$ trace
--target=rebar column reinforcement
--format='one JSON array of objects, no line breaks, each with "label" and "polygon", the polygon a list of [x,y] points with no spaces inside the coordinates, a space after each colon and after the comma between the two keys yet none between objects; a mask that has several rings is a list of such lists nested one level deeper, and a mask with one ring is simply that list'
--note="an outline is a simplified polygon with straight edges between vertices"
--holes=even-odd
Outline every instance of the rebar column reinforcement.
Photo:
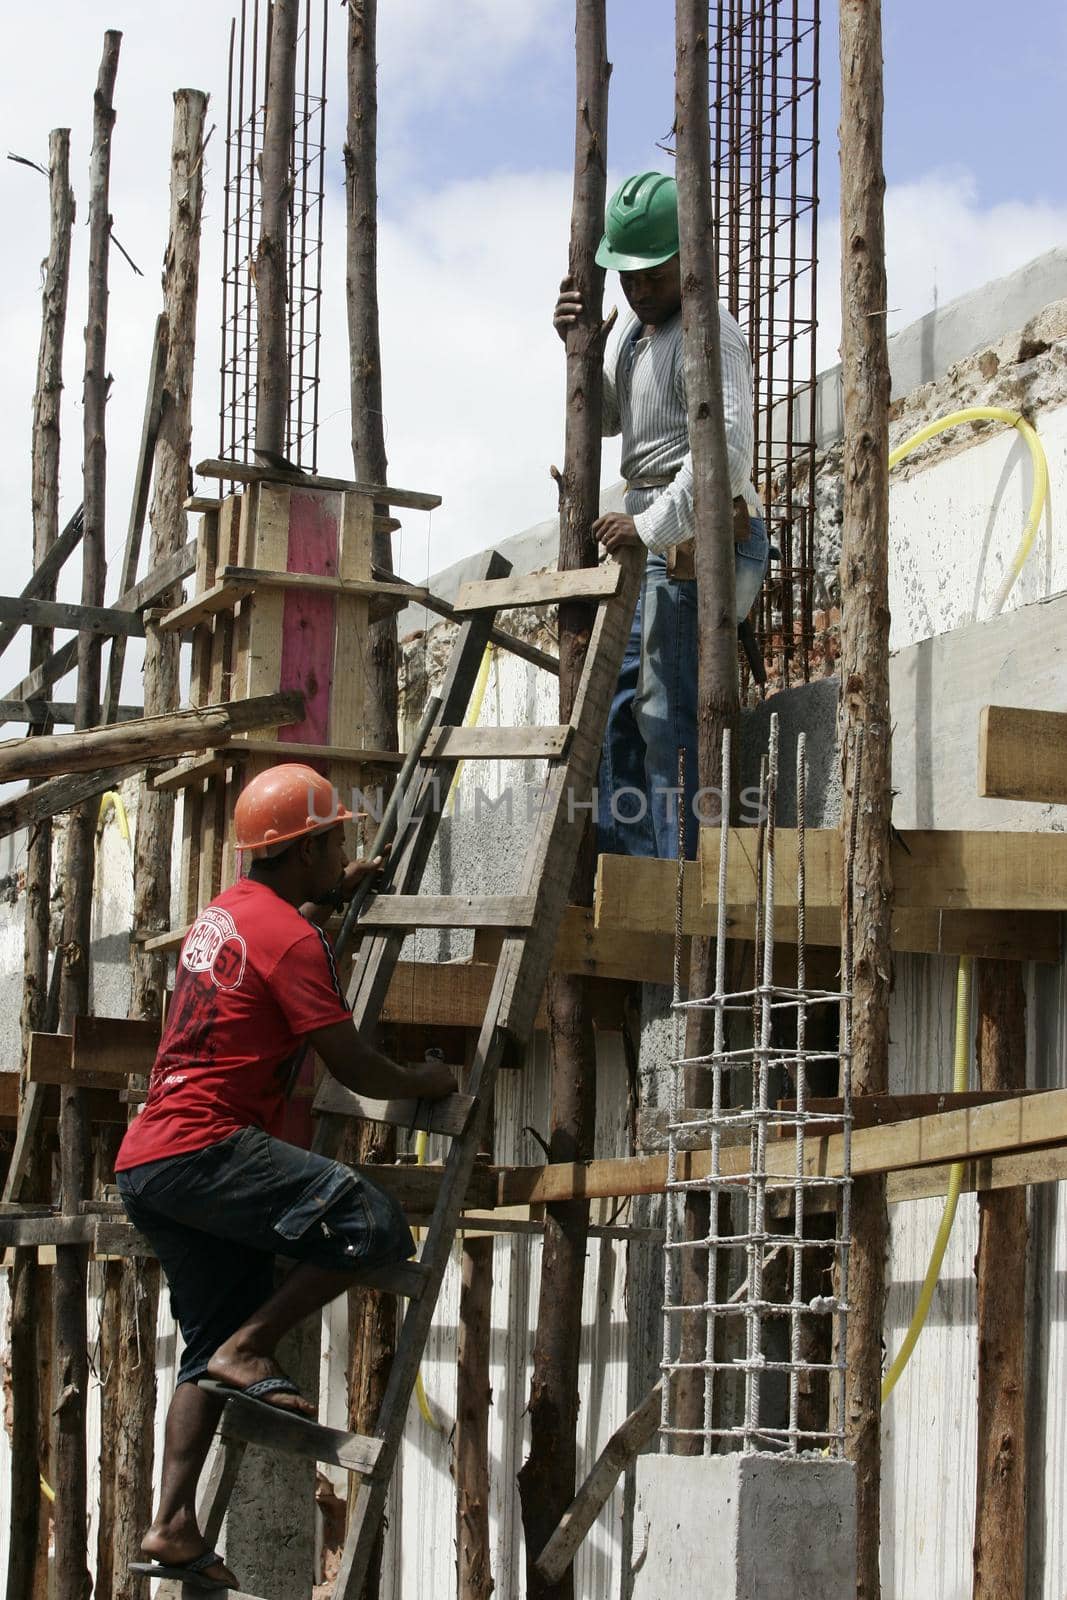
[{"label": "rebar column reinforcement", "polygon": [[746,335],[752,353],[754,408],[754,481],[764,504],[770,538],[779,552],[758,602],[756,625],[769,672],[783,685],[824,674],[829,619],[818,610],[815,591],[814,507],[819,101],[819,0],[717,0],[711,7],[711,112],[713,191],[724,301]]},{"label": "rebar column reinforcement", "polygon": [[[842,990],[812,988],[807,983],[805,937],[805,735],[797,743],[796,985],[776,983],[774,973],[776,906],[775,836],[779,769],[779,728],[772,715],[762,794],[760,898],[753,987],[726,993],[727,877],[730,830],[720,829],[714,994],[682,1000],[677,965],[674,1002],[678,1042],[685,1011],[695,1006],[713,1011],[712,1054],[690,1059],[678,1053],[673,1066],[668,1137],[661,1451],[682,1437],[700,1437],[705,1455],[728,1450],[843,1454],[851,1176],[851,937],[842,952]],[[674,1420],[674,1380],[679,1372],[696,1369],[704,1372],[705,1409],[702,1429],[678,1427]],[[678,1293],[680,1251],[706,1251],[708,1296],[703,1305],[686,1304]],[[830,1177],[808,1169],[806,1140],[830,1130],[843,1133],[841,1173]],[[809,1076],[820,1063],[837,1067],[842,1111],[816,1113],[808,1109]],[[811,1237],[805,1227],[807,1198],[813,1189],[837,1191],[837,1224],[831,1237]],[[802,1426],[799,1401],[816,1373],[837,1387],[822,1426]],[[681,1224],[684,1195],[697,1190],[710,1193],[708,1236],[686,1241]],[[685,1107],[681,1099],[685,1068],[705,1064],[713,1076],[711,1109]],[[807,1034],[813,1008],[839,1010],[838,1048],[812,1048]],[[703,1312],[707,1322],[703,1359],[683,1361],[679,1353],[681,1319]],[[823,1252],[827,1293],[805,1297],[805,1257],[808,1251]],[[830,1361],[809,1360],[811,1323],[831,1318]],[[790,1171],[767,1169],[768,1139],[792,1142],[796,1155]],[[711,1150],[707,1176],[686,1176],[683,1153],[694,1147]],[[785,1257],[790,1269],[780,1298],[766,1284],[767,1269]],[[742,1354],[732,1356],[722,1348],[738,1318],[743,1322]],[[730,747],[723,743],[723,816],[730,808]],[[717,1374],[735,1373],[743,1384],[736,1401],[729,1390],[717,1393]],[[792,1218],[776,1225],[769,1202],[780,1196]],[[724,1153],[748,1147],[747,1168],[724,1162]],[[844,870],[851,883],[851,849]],[[752,1042],[739,1043],[749,1028]],[[773,1393],[764,1380],[774,1374]]]},{"label": "rebar column reinforcement", "polygon": [[[257,329],[255,293],[255,253],[260,230],[260,176],[272,7],[269,0],[243,0],[231,25],[228,56],[227,127],[224,192],[219,437],[220,456],[237,460],[252,460],[256,427]],[[328,8],[324,0],[303,0],[298,46],[288,245],[288,288],[287,311],[290,386],[285,453],[289,460],[312,471],[316,469],[323,275],[323,218],[325,187],[325,123]]]}]

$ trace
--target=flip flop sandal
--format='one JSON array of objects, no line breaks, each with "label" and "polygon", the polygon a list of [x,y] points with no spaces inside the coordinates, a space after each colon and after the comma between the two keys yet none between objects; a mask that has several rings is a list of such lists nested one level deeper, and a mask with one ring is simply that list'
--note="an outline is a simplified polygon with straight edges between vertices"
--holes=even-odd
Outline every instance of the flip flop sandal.
[{"label": "flip flop sandal", "polygon": [[198,1379],[198,1387],[227,1400],[236,1399],[251,1402],[276,1414],[295,1416],[300,1420],[307,1422],[315,1420],[303,1414],[274,1404],[266,1397],[274,1394],[301,1395],[298,1386],[288,1377],[273,1376],[256,1381],[244,1388],[239,1387],[209,1378]]},{"label": "flip flop sandal", "polygon": [[207,1549],[188,1562],[129,1562],[129,1572],[152,1579],[171,1580],[188,1583],[209,1592],[232,1593],[231,1585],[206,1575],[206,1568],[217,1564],[226,1565],[219,1554],[211,1549]]}]

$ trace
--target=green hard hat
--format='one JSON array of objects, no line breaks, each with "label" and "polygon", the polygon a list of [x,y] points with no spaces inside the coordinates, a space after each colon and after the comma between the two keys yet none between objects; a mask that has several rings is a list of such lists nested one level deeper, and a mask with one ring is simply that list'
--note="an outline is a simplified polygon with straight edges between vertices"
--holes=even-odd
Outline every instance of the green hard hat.
[{"label": "green hard hat", "polygon": [[659,265],[679,252],[676,182],[673,178],[658,172],[644,172],[628,177],[612,196],[606,208],[605,232],[594,258],[599,266],[624,272],[637,271]]}]

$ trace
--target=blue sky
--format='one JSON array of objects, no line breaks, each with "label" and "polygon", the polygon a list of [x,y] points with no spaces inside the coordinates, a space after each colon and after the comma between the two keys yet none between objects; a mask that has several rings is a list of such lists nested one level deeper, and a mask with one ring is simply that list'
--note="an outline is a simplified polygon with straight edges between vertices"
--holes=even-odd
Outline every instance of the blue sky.
[{"label": "blue sky", "polygon": [[[573,0],[380,0],[381,309],[390,477],[395,484],[442,493],[438,512],[406,518],[395,560],[407,577],[420,578],[553,512],[550,468],[562,452],[563,365],[549,316],[557,282],[565,268],[573,136]],[[124,535],[166,232],[172,89],[193,84],[212,95],[194,421],[194,459],[215,453],[226,50],[230,6],[218,0],[50,0],[48,7],[19,7],[9,19],[0,113],[4,148],[43,160],[51,126],[71,125],[78,210],[67,343],[62,482],[65,515],[80,499],[82,330],[84,325],[86,179],[92,92],[105,27],[122,28],[111,202],[117,235],[144,270],[140,279],[114,258],[109,333],[109,554],[114,560]],[[1061,133],[1067,76],[1067,10],[1060,0],[1036,0],[1012,13],[985,0],[885,0],[887,227],[891,329],[1067,240],[1067,186]],[[0,518],[10,533],[7,587],[16,592],[29,574],[28,437],[40,315],[39,272],[48,230],[44,180],[24,168],[0,161],[0,198],[8,218],[0,301],[0,429]],[[609,157],[612,176],[670,160],[656,149],[673,118],[673,6],[669,0],[609,0],[609,51],[614,63]],[[344,9],[328,0],[332,41],[328,115],[332,183],[327,218],[320,461],[323,471],[345,476],[350,468],[340,152],[344,119]],[[837,0],[827,0],[824,11],[819,309],[821,365],[834,362],[837,342]],[[131,652],[126,689],[136,690],[136,658]],[[20,664],[15,646],[6,657],[13,681]],[[618,457],[608,444],[605,473],[613,476]],[[76,571],[63,592],[77,593]]]},{"label": "blue sky", "polygon": [[[883,24],[886,96],[886,165],[889,182],[911,182],[935,168],[963,166],[976,174],[979,200],[1062,200],[1067,194],[1067,164],[1063,159],[1062,114],[1067,85],[1067,9],[1053,0],[1034,0],[1018,13],[1026,25],[1010,26],[1010,9],[983,0],[967,5],[955,0],[886,0]],[[573,122],[572,46],[565,6],[506,69],[482,78],[476,95],[445,98],[423,112],[404,116],[399,131],[386,103],[381,108],[384,144],[401,131],[404,143],[418,146],[417,179],[429,186],[502,168],[520,171],[568,166],[572,154]],[[612,59],[610,149],[613,168],[630,169],[650,160],[667,162],[654,148],[669,130],[673,115],[673,7],[668,0],[610,0],[609,53]],[[822,24],[821,183],[824,210],[837,205],[838,40],[836,3],[824,0]],[[401,196],[383,193],[386,208],[401,202]]]}]

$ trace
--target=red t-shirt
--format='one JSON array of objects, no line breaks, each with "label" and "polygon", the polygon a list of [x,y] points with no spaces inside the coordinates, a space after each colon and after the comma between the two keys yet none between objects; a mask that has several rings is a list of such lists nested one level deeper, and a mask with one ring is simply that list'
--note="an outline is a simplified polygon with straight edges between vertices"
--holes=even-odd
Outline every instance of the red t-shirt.
[{"label": "red t-shirt", "polygon": [[217,897],[200,915],[182,944],[172,1002],[152,1073],[146,1105],[128,1128],[115,1164],[116,1171],[206,1147],[247,1126],[278,1133],[286,1110],[285,1089],[307,1048],[304,1035],[350,1016],[339,983],[331,947],[324,933],[267,886],[246,878]]}]

